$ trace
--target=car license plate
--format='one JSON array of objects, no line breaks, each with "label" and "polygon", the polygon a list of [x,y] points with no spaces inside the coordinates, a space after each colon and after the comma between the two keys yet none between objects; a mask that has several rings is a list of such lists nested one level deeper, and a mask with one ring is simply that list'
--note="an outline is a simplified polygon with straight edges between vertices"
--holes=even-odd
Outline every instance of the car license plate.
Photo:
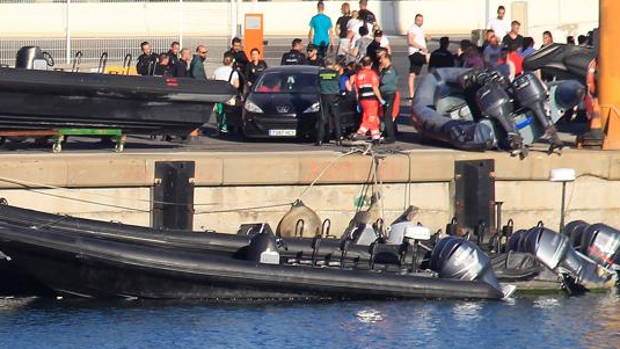
[{"label": "car license plate", "polygon": [[269,136],[296,136],[296,130],[292,129],[294,130],[269,130]]}]

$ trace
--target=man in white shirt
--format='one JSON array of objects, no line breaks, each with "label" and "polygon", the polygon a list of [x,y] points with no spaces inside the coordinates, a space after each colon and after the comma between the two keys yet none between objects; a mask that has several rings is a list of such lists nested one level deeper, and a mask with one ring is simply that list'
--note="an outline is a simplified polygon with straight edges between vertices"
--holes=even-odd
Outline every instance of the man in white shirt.
[{"label": "man in white shirt", "polygon": [[415,15],[415,22],[408,30],[408,51],[410,64],[409,75],[409,98],[412,99],[414,95],[415,77],[420,74],[422,68],[429,60],[429,52],[426,45],[426,39],[422,27],[424,20],[423,16],[420,14]]},{"label": "man in white shirt", "polygon": [[499,6],[497,10],[497,17],[491,18],[489,24],[490,22],[490,27],[495,33],[500,42],[508,33],[511,29],[510,22],[504,18],[506,10],[504,6]]},{"label": "man in white shirt", "polygon": [[[239,89],[240,85],[239,73],[234,66],[235,60],[233,53],[228,52],[224,54],[223,65],[215,70],[212,77],[213,80],[228,81],[235,89]],[[218,108],[217,116],[218,126],[218,130],[220,134],[224,134],[228,133],[228,125],[225,112],[223,106]]]}]

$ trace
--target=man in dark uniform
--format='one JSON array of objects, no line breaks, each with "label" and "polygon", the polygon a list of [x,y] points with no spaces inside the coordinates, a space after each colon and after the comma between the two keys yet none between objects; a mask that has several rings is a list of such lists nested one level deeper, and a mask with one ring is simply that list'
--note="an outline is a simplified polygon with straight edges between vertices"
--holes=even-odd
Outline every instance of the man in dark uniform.
[{"label": "man in dark uniform", "polygon": [[240,38],[236,37],[232,39],[231,47],[229,51],[225,52],[225,54],[229,53],[232,54],[235,60],[235,65],[238,72],[245,72],[247,65],[249,61],[248,57],[242,49],[242,42]]},{"label": "man in dark uniform", "polygon": [[167,53],[169,57],[170,66],[172,67],[177,64],[179,60],[180,46],[179,42],[174,41],[171,45],[170,49]]},{"label": "man in dark uniform", "polygon": [[249,60],[246,54],[242,49],[242,42],[240,38],[236,37],[232,39],[231,46],[230,50],[223,55],[230,54],[234,57],[235,62],[234,67],[239,75],[240,81],[239,88],[239,92],[243,94],[244,86],[248,85],[247,84],[247,78],[245,74]]},{"label": "man in dark uniform", "polygon": [[157,61],[157,56],[152,51],[149,43],[145,41],[140,44],[142,53],[138,58],[136,66],[137,73],[144,76],[152,74],[155,68]]},{"label": "man in dark uniform", "polygon": [[[317,122],[317,140],[315,145],[321,146],[326,139],[325,130],[330,124],[334,124],[334,131],[337,145],[341,145],[342,136],[341,135],[341,123],[339,107],[340,91],[340,87],[339,83],[340,79],[339,67],[336,66],[334,58],[326,58],[326,67],[320,69],[319,73],[320,95],[320,99],[321,105],[319,115]],[[327,138],[332,131],[329,130]]]},{"label": "man in dark uniform", "polygon": [[173,75],[173,72],[172,67],[170,64],[170,59],[167,53],[161,53],[159,56],[158,64],[157,64],[154,72],[153,75],[158,76],[169,77]]},{"label": "man in dark uniform", "polygon": [[281,65],[306,65],[306,59],[305,55],[301,52],[303,45],[302,39],[296,38],[292,41],[291,50],[283,55],[281,61]]},{"label": "man in dark uniform", "polygon": [[185,48],[180,51],[180,58],[178,62],[174,66],[174,76],[184,78],[189,77],[189,68],[190,62],[192,58],[191,51],[187,48]]},{"label": "man in dark uniform", "polygon": [[386,103],[383,105],[385,130],[384,144],[393,144],[396,140],[395,134],[396,132],[395,121],[393,117],[394,104],[400,102],[396,99],[398,78],[393,66],[391,57],[389,54],[385,54],[380,57],[380,83],[379,90]]}]

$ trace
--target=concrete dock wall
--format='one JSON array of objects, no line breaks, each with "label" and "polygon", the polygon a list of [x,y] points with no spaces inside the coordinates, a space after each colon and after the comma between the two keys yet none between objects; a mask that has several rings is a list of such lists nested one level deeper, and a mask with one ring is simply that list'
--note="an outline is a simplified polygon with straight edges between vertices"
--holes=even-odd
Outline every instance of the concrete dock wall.
[{"label": "concrete dock wall", "polygon": [[[230,2],[206,2],[88,2],[72,3],[69,13],[71,37],[133,37],[176,36],[181,33],[185,36],[204,37],[233,36],[234,19],[231,15],[234,11]],[[376,14],[386,33],[404,35],[418,12],[425,15],[425,27],[427,34],[459,34],[470,33],[472,29],[484,28],[488,20],[484,0],[399,0],[395,1],[370,1],[369,8]],[[489,9],[493,16],[498,5],[504,5],[507,9],[507,17],[522,21],[524,33],[540,40],[543,30],[551,30],[559,41],[564,41],[567,35],[584,34],[598,24],[598,0],[491,0]],[[0,3],[0,37],[65,37],[67,27],[66,4],[57,2],[31,2],[25,3]],[[239,2],[236,21],[242,24],[244,13],[264,13],[265,36],[307,36],[309,18],[316,13],[316,3],[312,1],[270,1],[266,2]],[[342,1],[327,1],[326,12],[334,21],[338,17]],[[349,1],[353,8],[357,8],[357,1]]]},{"label": "concrete dock wall", "polygon": [[[305,153],[183,153],[117,154],[57,154],[3,155],[0,164],[0,195],[15,205],[52,212],[149,226],[155,161],[173,160],[196,161],[194,226],[195,230],[210,229],[226,232],[235,232],[240,223],[267,222],[274,227],[288,208],[288,204],[297,198],[329,163],[333,163],[313,188],[303,197],[303,201],[317,212],[322,219],[331,218],[334,231],[341,231],[353,215],[359,202],[369,199],[369,192],[364,198],[363,191],[371,169],[371,158],[357,154],[335,159],[341,154],[330,152]],[[420,150],[391,156],[381,161],[379,178],[383,181],[384,212],[388,220],[395,218],[410,204],[421,208],[417,220],[435,229],[443,228],[453,214],[454,160],[495,159],[496,200],[504,202],[504,219],[513,218],[518,227],[529,227],[541,220],[553,228],[559,223],[561,184],[547,181],[551,168],[566,167],[576,168],[578,180],[567,185],[567,205],[568,219],[583,219],[589,221],[602,221],[620,227],[620,154],[609,152],[567,151],[562,156],[533,153],[523,162],[501,153],[468,153],[439,150]]]}]

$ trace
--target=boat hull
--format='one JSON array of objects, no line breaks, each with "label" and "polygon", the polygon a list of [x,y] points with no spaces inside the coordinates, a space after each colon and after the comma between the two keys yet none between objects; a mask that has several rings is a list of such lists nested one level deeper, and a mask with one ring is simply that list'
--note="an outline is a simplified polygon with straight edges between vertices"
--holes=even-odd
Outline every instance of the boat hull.
[{"label": "boat hull", "polygon": [[209,121],[215,103],[225,102],[233,96],[234,92],[226,82],[212,81],[204,82],[191,79],[165,79],[161,77],[151,77],[57,72],[0,68],[0,130],[22,130],[68,128],[122,129],[126,133],[152,134],[165,132],[169,134],[184,134]]},{"label": "boat hull", "polygon": [[498,299],[503,297],[502,293],[486,283],[436,278],[427,276],[403,275],[366,271],[282,265],[268,265],[199,253],[127,244],[75,235],[52,230],[42,231],[1,223],[0,228],[0,248],[12,258],[12,262],[58,292],[86,297],[123,297],[185,299],[195,298],[208,299],[322,298],[341,299],[469,298],[474,299]]}]

